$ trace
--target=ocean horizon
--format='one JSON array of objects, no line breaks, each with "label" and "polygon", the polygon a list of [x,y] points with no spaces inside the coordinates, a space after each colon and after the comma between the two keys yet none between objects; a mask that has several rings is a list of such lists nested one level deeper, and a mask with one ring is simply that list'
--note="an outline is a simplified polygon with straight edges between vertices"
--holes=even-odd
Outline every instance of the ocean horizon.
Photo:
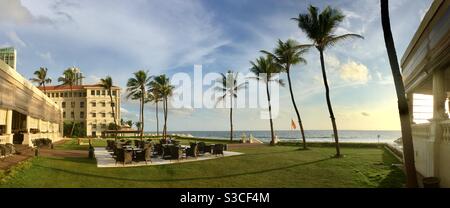
[{"label": "ocean horizon", "polygon": [[[340,142],[365,143],[390,143],[402,136],[400,130],[339,130],[338,133]],[[200,138],[229,140],[230,136],[230,131],[168,131],[169,134],[175,134]],[[334,142],[334,139],[332,130],[305,130],[305,135],[307,142]],[[260,140],[263,142],[269,142],[271,138],[271,134],[270,130],[257,130],[249,131],[243,130],[233,131],[233,140],[240,140],[244,135],[247,139],[251,135],[255,138]],[[301,139],[299,130],[276,130],[275,134],[280,141],[296,141]],[[147,131],[146,134],[155,134],[155,131]]]}]

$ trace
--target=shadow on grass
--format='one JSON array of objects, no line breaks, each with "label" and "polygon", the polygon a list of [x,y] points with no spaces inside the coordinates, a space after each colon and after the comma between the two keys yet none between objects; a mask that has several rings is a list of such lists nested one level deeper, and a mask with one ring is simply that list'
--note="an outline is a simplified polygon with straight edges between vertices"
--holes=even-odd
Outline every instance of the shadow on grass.
[{"label": "shadow on grass", "polygon": [[88,173],[79,172],[70,170],[66,170],[58,168],[44,166],[42,165],[33,165],[40,168],[49,169],[54,171],[58,171],[66,173],[85,176],[89,177],[93,177],[107,179],[126,181],[143,182],[163,182],[184,181],[207,180],[220,179],[225,178],[229,178],[248,175],[253,175],[265,173],[273,171],[288,169],[296,167],[308,165],[322,162],[333,158],[327,158],[308,162],[300,163],[282,167],[266,169],[262,170],[240,173],[224,175],[216,176],[197,177],[185,178],[181,178],[159,179],[142,179],[124,178],[109,176],[99,175]]},{"label": "shadow on grass", "polygon": [[378,187],[381,188],[394,188],[403,187],[406,180],[403,171],[398,167],[392,166],[392,164],[397,163],[395,164],[401,163],[401,162],[385,149],[383,149],[382,160],[384,164],[390,167],[390,171],[389,174],[380,181]]}]

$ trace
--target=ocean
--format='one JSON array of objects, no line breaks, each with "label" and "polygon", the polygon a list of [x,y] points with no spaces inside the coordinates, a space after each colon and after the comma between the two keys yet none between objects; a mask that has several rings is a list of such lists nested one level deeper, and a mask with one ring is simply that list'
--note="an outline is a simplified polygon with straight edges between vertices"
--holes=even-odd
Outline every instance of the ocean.
[{"label": "ocean", "polygon": [[[340,142],[365,143],[391,143],[395,140],[401,137],[401,131],[385,131],[363,130],[340,130],[338,131]],[[226,140],[229,139],[229,131],[169,131],[168,134],[179,134],[187,136],[191,136],[201,138],[222,139]],[[307,142],[334,142],[333,134],[331,130],[305,130],[305,134]],[[271,135],[270,131],[234,131],[234,140],[239,140],[244,133],[248,139],[250,135],[264,142],[270,142]],[[275,134],[280,141],[300,141],[300,132],[297,130],[284,130],[282,131],[275,131]],[[147,132],[151,134],[156,132]]]}]

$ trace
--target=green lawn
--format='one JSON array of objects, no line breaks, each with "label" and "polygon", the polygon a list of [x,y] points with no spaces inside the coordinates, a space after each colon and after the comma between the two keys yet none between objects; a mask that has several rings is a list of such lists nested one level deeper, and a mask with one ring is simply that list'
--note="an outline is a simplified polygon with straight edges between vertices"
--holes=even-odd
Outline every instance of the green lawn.
[{"label": "green lawn", "polygon": [[[310,150],[300,152],[297,147],[289,146],[280,146],[274,147],[264,146],[260,148],[245,148],[239,149],[244,155],[197,162],[155,166],[119,168],[97,168],[95,160],[76,158],[35,158],[15,169],[13,175],[2,180],[0,187],[402,187],[405,175],[397,168],[390,165],[398,162],[392,155],[383,149],[379,148],[362,148],[347,147],[341,148],[346,157],[337,159],[329,157],[334,154],[335,149],[331,147],[314,147]],[[69,148],[73,144],[65,144],[64,148]]]}]

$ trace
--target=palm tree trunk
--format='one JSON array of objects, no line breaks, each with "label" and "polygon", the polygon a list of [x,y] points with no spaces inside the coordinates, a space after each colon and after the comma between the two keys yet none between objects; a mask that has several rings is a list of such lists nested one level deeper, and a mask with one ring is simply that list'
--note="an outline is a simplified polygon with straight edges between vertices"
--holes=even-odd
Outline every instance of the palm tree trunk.
[{"label": "palm tree trunk", "polygon": [[141,97],[141,128],[140,137],[141,141],[143,140],[144,124],[144,93],[145,89],[141,89],[142,94]]},{"label": "palm tree trunk", "polygon": [[44,91],[45,94],[47,95],[45,84],[45,82],[42,83],[42,84]]},{"label": "palm tree trunk", "polygon": [[401,125],[402,133],[404,163],[406,171],[407,181],[407,187],[412,188],[418,187],[417,177],[414,159],[414,151],[410,119],[410,114],[405,94],[406,95],[402,77],[399,66],[394,42],[392,35],[389,16],[389,9],[387,0],[381,0],[381,13],[382,25],[384,34],[385,42],[386,47],[392,72],[395,85],[398,102],[398,106]]},{"label": "palm tree trunk", "polygon": [[158,108],[158,101],[155,102],[156,106],[156,119],[157,125],[156,123],[157,127],[156,129],[157,131],[157,136],[159,136],[159,123]]},{"label": "palm tree trunk", "polygon": [[230,108],[230,141],[233,141],[233,122],[232,115],[233,105],[232,98],[233,100],[233,95],[230,95],[230,105],[231,103]]},{"label": "palm tree trunk", "polygon": [[340,151],[338,135],[337,128],[333,111],[332,107],[329,93],[329,89],[325,67],[324,61],[323,50],[319,50],[320,54],[320,59],[322,71],[323,79],[325,87],[326,93],[326,99],[329,113],[332,124],[333,130],[333,135],[335,140],[336,152],[336,157],[340,157]]},{"label": "palm tree trunk", "polygon": [[299,111],[295,102],[294,95],[293,93],[291,81],[290,74],[289,66],[287,66],[286,69],[288,81],[289,89],[291,97],[292,103],[294,107],[297,117],[299,124],[301,134],[303,142],[303,149],[307,149],[306,142],[303,125],[301,119],[299,112]]},{"label": "palm tree trunk", "polygon": [[115,131],[116,129],[115,137],[115,141],[117,141],[117,136],[118,126],[116,118],[115,103],[113,100],[112,94],[112,90],[110,89],[109,88],[109,93],[110,97],[111,105],[113,116],[114,121],[115,125]]},{"label": "palm tree trunk", "polygon": [[168,111],[167,98],[164,98],[164,106],[165,108],[164,115],[165,113],[164,118],[164,139],[166,139],[167,135],[167,119]]},{"label": "palm tree trunk", "polygon": [[266,86],[266,91],[268,100],[268,104],[270,120],[271,136],[271,140],[270,144],[273,145],[275,145],[275,136],[273,127],[272,114],[271,109],[271,105],[269,89],[269,82],[267,79]]},{"label": "palm tree trunk", "polygon": [[[74,112],[74,108],[72,106],[72,101],[74,104],[73,88],[71,84],[70,86],[70,94],[72,98],[71,101],[72,99],[70,106],[71,106],[71,110],[72,110],[70,113],[72,117],[72,112]],[[70,136],[71,138],[73,135],[73,133],[75,125],[75,114],[72,118],[72,126]]]}]

